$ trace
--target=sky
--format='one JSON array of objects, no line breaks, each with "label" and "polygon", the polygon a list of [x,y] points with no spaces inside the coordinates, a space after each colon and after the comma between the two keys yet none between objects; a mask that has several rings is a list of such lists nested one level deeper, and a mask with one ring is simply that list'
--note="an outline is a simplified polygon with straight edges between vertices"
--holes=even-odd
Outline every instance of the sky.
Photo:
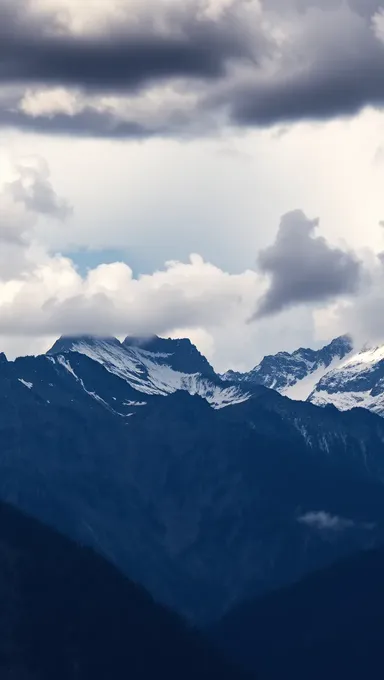
[{"label": "sky", "polygon": [[85,333],[122,336],[130,334],[190,337],[218,370],[249,370],[266,354],[308,346],[317,347],[348,331],[357,344],[384,342],[384,4],[378,0],[145,0],[0,0],[0,348],[9,356],[45,351],[58,335]]}]

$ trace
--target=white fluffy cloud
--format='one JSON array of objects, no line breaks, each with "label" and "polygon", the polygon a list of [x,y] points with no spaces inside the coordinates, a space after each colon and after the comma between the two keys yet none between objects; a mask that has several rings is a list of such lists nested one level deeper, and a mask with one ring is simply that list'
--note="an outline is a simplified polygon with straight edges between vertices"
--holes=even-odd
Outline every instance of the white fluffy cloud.
[{"label": "white fluffy cloud", "polygon": [[78,272],[72,260],[59,254],[51,254],[38,242],[36,228],[41,217],[59,221],[71,215],[69,204],[56,194],[50,182],[48,166],[42,159],[29,159],[18,162],[13,169],[12,178],[5,182],[0,197],[0,238],[2,242],[0,262],[0,336],[24,338],[28,352],[28,338],[33,339],[58,335],[88,332],[98,334],[171,334],[187,332],[203,340],[203,344],[212,343],[210,332],[214,332],[230,318],[242,325],[253,306],[258,291],[264,284],[255,271],[245,271],[240,274],[230,274],[211,264],[198,255],[191,255],[188,262],[171,261],[151,274],[134,277],[131,268],[124,262],[104,264],[90,270],[83,276]]},{"label": "white fluffy cloud", "polygon": [[[124,261],[100,265],[80,274],[71,258],[48,251],[39,238],[39,224],[44,219],[48,230],[72,214],[69,204],[53,189],[47,164],[40,158],[18,159],[5,178],[0,196],[1,251],[0,264],[0,336],[1,346],[11,357],[21,353],[41,352],[60,334],[82,333],[111,334],[119,335],[156,333],[175,337],[188,335],[221,371],[231,366],[240,369],[250,368],[264,352],[280,350],[280,329],[286,327],[285,339],[293,348],[299,341],[305,328],[311,328],[311,315],[306,311],[298,312],[303,323],[292,326],[291,321],[283,314],[280,319],[250,325],[246,323],[266,285],[264,278],[255,270],[245,270],[238,273],[229,273],[196,255],[192,255],[184,261],[170,261],[151,273],[134,276],[131,268]],[[62,229],[72,228],[70,221]]]},{"label": "white fluffy cloud", "polygon": [[167,334],[178,328],[214,327],[221,324],[226,317],[234,314],[246,316],[258,291],[258,276],[253,271],[231,276],[193,254],[188,263],[172,262],[166,264],[163,270],[134,278],[131,269],[124,263],[103,264],[92,270],[83,278],[76,271],[71,260],[58,255],[36,264],[35,268],[19,279],[9,281],[0,286],[0,299],[4,300],[0,306],[0,334],[33,335],[89,332],[99,334]]},{"label": "white fluffy cloud", "polygon": [[[230,367],[240,370],[250,369],[264,354],[286,349],[290,350],[311,341],[315,327],[321,327],[321,318],[326,319],[325,328],[322,338],[329,339],[334,330],[357,332],[356,308],[361,317],[361,327],[374,334],[379,323],[378,309],[383,305],[384,274],[381,260],[372,253],[367,254],[364,263],[365,278],[362,290],[349,303],[342,299],[332,306],[333,319],[328,307],[316,296],[316,311],[300,299],[295,301],[299,306],[249,323],[249,319],[268,289],[270,277],[257,268],[257,255],[255,251],[255,268],[230,273],[197,254],[183,260],[168,261],[150,273],[134,275],[132,268],[124,261],[98,265],[80,273],[72,259],[48,248],[41,239],[40,225],[43,219],[47,229],[71,229],[72,207],[54,188],[47,163],[43,159],[28,157],[17,161],[4,179],[0,199],[0,347],[11,355],[42,351],[60,334],[90,333],[107,335],[152,334],[190,337],[220,371]],[[279,273],[280,278],[286,276],[284,268]],[[288,256],[292,249],[289,242]]]}]

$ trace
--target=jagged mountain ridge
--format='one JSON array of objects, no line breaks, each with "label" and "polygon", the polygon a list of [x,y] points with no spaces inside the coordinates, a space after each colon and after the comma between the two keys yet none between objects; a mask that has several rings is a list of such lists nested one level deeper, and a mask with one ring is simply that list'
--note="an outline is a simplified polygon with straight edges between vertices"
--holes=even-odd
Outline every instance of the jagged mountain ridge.
[{"label": "jagged mountain ridge", "polygon": [[313,403],[321,406],[332,404],[340,410],[346,410],[356,407],[363,407],[384,417],[384,346],[364,348],[359,352],[352,355],[338,367],[326,373],[318,382],[308,398]]},{"label": "jagged mountain ridge", "polygon": [[307,348],[301,348],[291,353],[281,351],[274,355],[266,355],[256,367],[249,372],[241,373],[230,371],[221,375],[222,379],[247,385],[261,385],[278,391],[292,398],[306,398],[321,376],[350,353],[353,348],[352,341],[348,334],[337,338],[327,345],[318,350]]},{"label": "jagged mountain ridge", "polygon": [[[185,390],[145,393],[133,387],[132,356],[117,342],[119,362],[126,357],[127,363],[105,363],[105,341],[94,338],[82,354],[71,340],[47,355],[0,362],[0,497],[108,557],[127,575],[145,585],[156,598],[198,622],[212,621],[235,602],[297,579],[302,575],[349,552],[384,540],[384,422],[365,410],[342,414],[333,408],[320,409],[308,403],[294,402],[260,385],[244,400],[222,409],[211,408],[206,400]],[[137,377],[149,380],[143,363]]]},{"label": "jagged mountain ridge", "polygon": [[93,338],[88,335],[76,338],[60,338],[48,352],[48,356],[64,356],[69,352],[82,354],[103,365],[109,372],[122,378],[145,399],[149,396],[164,396],[179,390],[185,390],[192,395],[196,394],[206,399],[214,409],[245,401],[250,396],[247,391],[236,385],[227,385],[216,374],[206,359],[188,339],[174,340],[155,337],[147,339],[127,337],[122,344],[115,338]]},{"label": "jagged mountain ridge", "polygon": [[249,387],[262,384],[293,399],[307,400],[319,406],[333,405],[340,410],[347,410],[357,407],[365,408],[381,416],[384,416],[384,346],[366,347],[356,352],[350,337],[346,335],[337,338],[320,350],[305,349],[301,348],[292,353],[283,352],[266,356],[254,369],[247,373],[238,373],[229,371],[221,376],[225,380]]}]

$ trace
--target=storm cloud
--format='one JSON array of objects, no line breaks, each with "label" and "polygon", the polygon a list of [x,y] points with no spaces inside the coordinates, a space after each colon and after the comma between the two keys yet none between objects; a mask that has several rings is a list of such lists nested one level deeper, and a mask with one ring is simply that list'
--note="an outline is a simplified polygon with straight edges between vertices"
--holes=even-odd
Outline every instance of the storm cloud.
[{"label": "storm cloud", "polygon": [[138,15],[127,8],[126,15],[122,21],[119,12],[115,22],[110,22],[100,29],[84,34],[75,33],[66,27],[60,14],[33,11],[33,4],[27,0],[3,0],[0,10],[0,82],[27,85],[67,86],[107,91],[124,91],[137,89],[151,82],[181,77],[211,79],[224,75],[229,60],[239,58],[249,58],[257,53],[257,45],[249,40],[228,10],[219,18],[198,14],[199,3],[185,2],[178,5],[163,3],[157,11],[153,5]]},{"label": "storm cloud", "polygon": [[384,46],[378,38],[376,24],[372,17],[359,14],[341,3],[339,8],[328,10],[316,7],[309,10],[301,20],[301,31],[298,32],[294,47],[290,41],[283,45],[280,56],[276,62],[278,66],[270,76],[257,74],[244,84],[238,85],[233,89],[230,107],[232,119],[241,125],[248,126],[254,125],[267,126],[276,123],[305,120],[322,120],[355,114],[368,105],[380,107],[384,104]]},{"label": "storm cloud", "polygon": [[[0,7],[0,125],[42,133],[117,138],[143,138],[157,136],[201,135],[228,124],[240,127],[263,127],[306,120],[327,120],[341,116],[352,116],[368,106],[381,108],[384,102],[384,22],[379,0],[231,0],[217,5],[211,0],[187,0],[181,4],[168,0],[140,3],[130,0],[103,22],[84,31],[74,31],[59,12],[37,9],[38,5],[27,0],[2,0]],[[42,94],[46,105],[54,88],[63,88],[76,99],[76,107],[30,110],[24,101],[29,95]],[[171,90],[178,91],[178,100],[165,107],[159,120],[156,103]],[[142,97],[142,104],[133,116],[130,111],[138,97]],[[10,89],[12,102],[3,94]],[[162,87],[165,93],[153,92]]]},{"label": "storm cloud", "polygon": [[268,289],[260,301],[253,319],[277,313],[287,308],[298,304],[323,302],[341,295],[346,295],[356,292],[360,283],[362,271],[362,265],[353,252],[347,251],[331,246],[324,237],[314,235],[319,220],[309,220],[300,209],[286,214],[282,218],[274,244],[259,252],[258,261],[259,269],[270,278]]},{"label": "storm cloud", "polygon": [[70,135],[74,137],[80,137],[128,139],[145,139],[156,136],[167,136],[170,132],[167,127],[161,127],[156,125],[150,126],[142,125],[135,121],[123,120],[111,111],[100,111],[88,105],[82,110],[75,113],[57,112],[52,115],[48,113],[35,116],[19,110],[0,110],[0,126],[7,127],[14,127],[24,131],[52,135]]}]

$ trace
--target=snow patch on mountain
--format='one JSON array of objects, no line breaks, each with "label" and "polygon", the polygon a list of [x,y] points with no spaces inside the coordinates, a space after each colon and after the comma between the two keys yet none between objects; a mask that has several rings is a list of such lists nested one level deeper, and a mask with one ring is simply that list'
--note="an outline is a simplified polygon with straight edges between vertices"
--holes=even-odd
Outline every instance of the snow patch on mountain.
[{"label": "snow patch on mountain", "polygon": [[349,392],[339,392],[331,394],[324,390],[318,389],[310,397],[309,401],[314,404],[320,406],[325,406],[332,404],[339,410],[343,411],[350,410],[357,407],[365,408],[379,414],[384,413],[384,396],[379,399],[372,396],[370,391],[356,392],[351,391]]},{"label": "snow patch on mountain", "polygon": [[339,365],[352,351],[352,342],[349,336],[341,336],[319,350],[313,350],[309,348],[301,348],[291,353],[285,352],[280,352],[275,355],[265,356],[255,368],[246,373],[238,373],[229,371],[221,376],[225,380],[242,384],[261,385],[273,389],[290,398],[296,400],[305,401],[311,393],[319,381],[326,373]]},{"label": "snow patch on mountain", "polygon": [[[174,359],[173,353],[167,352],[150,351],[131,342],[122,344],[116,339],[90,338],[76,338],[66,341],[65,350],[80,353],[103,365],[106,370],[125,380],[133,388],[139,392],[151,396],[165,396],[182,389],[193,395],[198,395],[204,398],[212,407],[217,409],[246,401],[251,395],[236,385],[226,386],[216,375],[203,357],[202,365],[204,370],[205,364],[209,367],[208,376],[196,372],[190,373],[174,369],[170,364]],[[64,341],[57,345],[59,351]],[[192,365],[196,366],[196,360]],[[144,401],[139,405],[145,405]]]},{"label": "snow patch on mountain", "polygon": [[19,378],[19,382],[23,384],[23,385],[29,389],[32,389],[33,385],[33,383],[23,380],[25,379]]},{"label": "snow patch on mountain", "polygon": [[315,369],[315,370],[296,382],[289,383],[287,387],[279,390],[281,394],[290,398],[291,399],[299,401],[306,401],[308,397],[313,391],[319,381],[331,370],[339,366],[344,361],[337,356],[336,355],[329,365],[322,364]]},{"label": "snow patch on mountain", "polygon": [[365,371],[384,359],[384,345],[371,348],[365,348],[358,353],[353,355],[349,359],[342,363],[342,368],[348,370],[351,368],[356,372],[359,371]]},{"label": "snow patch on mountain", "polygon": [[384,412],[384,345],[370,348],[366,347],[349,357],[336,368],[325,374],[319,381],[310,395],[308,400],[317,405],[322,406],[332,404],[340,410],[349,410],[356,407],[361,407],[383,416]]}]

